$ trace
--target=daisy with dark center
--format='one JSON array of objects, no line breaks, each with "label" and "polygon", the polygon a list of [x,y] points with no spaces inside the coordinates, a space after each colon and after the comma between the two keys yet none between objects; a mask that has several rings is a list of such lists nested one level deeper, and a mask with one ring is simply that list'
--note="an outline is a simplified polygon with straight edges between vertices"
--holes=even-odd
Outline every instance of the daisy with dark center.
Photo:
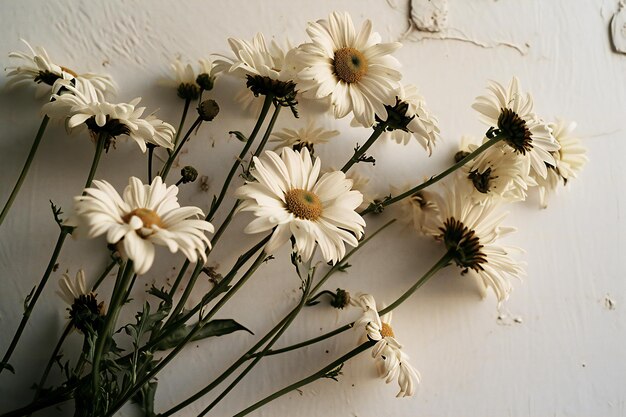
[{"label": "daisy with dark center", "polygon": [[13,86],[30,82],[38,84],[37,96],[52,93],[54,84],[69,84],[72,79],[79,79],[85,83],[89,83],[94,89],[97,94],[99,99],[104,99],[105,94],[115,92],[115,85],[112,79],[107,75],[103,75],[91,73],[80,74],[68,68],[58,65],[52,61],[44,48],[40,47],[33,48],[28,42],[22,40],[28,48],[30,52],[10,52],[9,58],[20,60],[24,63],[13,67],[9,67],[7,87]]},{"label": "daisy with dark center", "polygon": [[546,123],[542,122],[534,112],[532,96],[528,93],[523,93],[519,85],[519,81],[515,76],[507,89],[496,82],[491,82],[488,87],[491,95],[477,97],[476,101],[472,106],[480,115],[481,120],[493,129],[493,133],[503,138],[504,143],[510,147],[518,154],[530,159],[529,167],[532,172],[544,178],[547,174],[546,164],[554,166],[555,162],[551,152],[558,150],[559,146],[555,141],[550,128]]},{"label": "daisy with dark center", "polygon": [[318,157],[313,159],[307,148],[297,151],[284,147],[280,155],[267,150],[261,158],[254,157],[254,167],[250,173],[257,182],[249,182],[238,189],[236,194],[242,201],[238,211],[252,211],[256,217],[245,229],[245,233],[258,233],[273,230],[272,236],[265,248],[266,253],[273,253],[293,236],[295,240],[295,249],[305,262],[309,260],[317,243],[325,261],[335,263],[345,256],[345,242],[354,247],[358,246],[358,239],[362,236],[365,222],[355,211],[364,198],[360,192],[352,190],[352,181],[346,178],[345,174],[339,171],[324,174],[320,177],[321,162]]},{"label": "daisy with dark center", "polygon": [[397,379],[400,390],[395,397],[404,397],[414,395],[416,384],[420,382],[420,374],[410,365],[408,355],[402,351],[402,345],[398,342],[391,326],[392,312],[389,312],[381,317],[378,314],[374,297],[368,294],[361,294],[351,299],[351,304],[363,309],[363,315],[354,324],[355,328],[364,328],[365,332],[360,343],[369,340],[376,342],[372,350],[372,356],[375,360],[379,375],[387,383]]},{"label": "daisy with dark center", "polygon": [[300,150],[305,147],[309,149],[310,153],[313,154],[315,145],[328,143],[330,139],[339,135],[339,131],[335,130],[325,130],[324,128],[316,126],[314,119],[309,119],[305,127],[297,129],[293,129],[287,128],[283,129],[279,132],[273,134],[273,138],[269,141],[278,143],[276,150],[286,146],[293,148],[295,150]]},{"label": "daisy with dark center", "polygon": [[105,234],[108,243],[116,245],[123,257],[131,259],[136,273],[143,274],[147,272],[153,263],[155,255],[154,245],[167,246],[170,252],[174,253],[180,250],[191,262],[196,262],[200,259],[206,261],[205,247],[211,245],[204,232],[213,232],[213,226],[208,222],[197,218],[204,215],[198,207],[180,207],[177,199],[178,189],[175,185],[167,187],[162,181],[158,176],[149,184],[144,184],[137,178],[131,177],[122,197],[107,181],[93,181],[94,187],[85,189],[85,195],[75,197],[74,214],[65,224],[76,228],[74,236],[93,238]]},{"label": "daisy with dark center", "polygon": [[173,77],[166,83],[173,85],[177,90],[178,97],[185,100],[197,100],[200,94],[200,87],[196,82],[196,74],[191,64],[184,64],[179,60],[175,60],[171,65]]},{"label": "daisy with dark center", "polygon": [[372,31],[372,24],[370,20],[366,20],[360,30],[356,31],[351,18],[347,13],[333,12],[328,19],[309,23],[307,31],[313,42],[300,45],[298,55],[300,65],[304,68],[298,74],[298,87],[304,94],[318,99],[330,97],[335,117],[342,118],[352,112],[355,118],[362,126],[369,127],[374,126],[376,114],[385,121],[388,116],[384,105],[392,105],[395,99],[394,91],[399,87],[401,76],[399,70],[400,64],[391,54],[400,47],[400,43],[381,43],[380,35]]},{"label": "daisy with dark center", "polygon": [[481,293],[485,294],[485,289],[492,288],[497,298],[499,303],[507,299],[512,289],[510,279],[522,277],[523,273],[522,268],[509,254],[520,249],[499,245],[498,239],[507,235],[516,229],[500,225],[506,214],[498,215],[494,214],[498,204],[490,199],[481,204],[475,204],[472,200],[467,198],[463,188],[456,185],[447,190],[444,197],[434,195],[439,210],[439,214],[436,220],[427,224],[428,232],[444,244],[452,260],[462,271],[462,275],[468,274],[477,278],[481,286]]},{"label": "daisy with dark center", "polygon": [[103,302],[98,303],[96,293],[86,291],[84,271],[82,269],[78,271],[73,281],[66,272],[59,281],[59,290],[57,293],[68,305],[69,316],[72,326],[84,334],[91,333],[97,333],[103,322],[105,313]]},{"label": "daisy with dark center", "polygon": [[560,146],[559,150],[552,152],[555,162],[554,166],[551,165],[547,166],[548,172],[545,178],[535,176],[538,186],[541,207],[547,207],[547,198],[549,194],[555,192],[558,188],[560,184],[566,185],[570,180],[575,178],[587,161],[586,150],[581,144],[581,140],[572,134],[576,127],[576,122],[567,122],[562,120],[558,120],[550,124],[555,138],[557,142]]}]

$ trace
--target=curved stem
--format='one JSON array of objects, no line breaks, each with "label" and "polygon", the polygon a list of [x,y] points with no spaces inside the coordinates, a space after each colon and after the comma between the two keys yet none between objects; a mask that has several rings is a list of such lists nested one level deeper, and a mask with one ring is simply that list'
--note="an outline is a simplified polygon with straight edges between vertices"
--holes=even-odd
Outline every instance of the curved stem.
[{"label": "curved stem", "polygon": [[34,141],[32,145],[20,175],[0,215],[0,225],[2,224],[10,209],[26,177],[44,133],[48,123],[49,119],[48,115],[44,115]]},{"label": "curved stem", "polygon": [[113,259],[105,268],[105,269],[102,273],[97,279],[92,288],[93,291],[97,290],[97,289],[103,281],[108,275],[114,267],[118,262],[114,260]]},{"label": "curved stem", "polygon": [[420,191],[444,178],[463,166],[468,162],[474,159],[487,149],[504,138],[498,135],[489,140],[455,164],[439,174],[430,178],[430,179],[415,187],[395,197],[384,200],[379,203],[373,203],[359,214],[364,215],[374,211],[378,211],[405,198],[409,197]]},{"label": "curved stem", "polygon": [[245,144],[237,159],[231,168],[218,197],[211,206],[210,210],[206,217],[206,220],[211,221],[221,204],[225,196],[231,181],[236,173],[239,166],[249,150],[265,119],[272,103],[273,97],[269,95],[265,97],[262,109],[256,124],[255,125],[251,134]]},{"label": "curved stem", "polygon": [[[7,364],[12,354],[15,349],[27,323],[34,307],[46,284],[53,270],[65,240],[68,234],[67,229],[62,229],[58,237],[54,250],[44,274],[35,291],[32,297],[28,302],[19,325],[8,348],[3,357],[0,363]],[[0,373],[2,373],[4,367],[0,365]]]},{"label": "curved stem", "polygon": [[235,415],[234,417],[241,417],[246,415],[279,397],[321,378],[327,377],[328,373],[338,368],[345,362],[353,357],[374,346],[375,342],[371,341],[367,341],[331,363],[317,372],[278,391],[268,396]]},{"label": "curved stem", "polygon": [[341,171],[345,173],[351,168],[354,164],[359,162],[361,158],[365,153],[373,144],[380,136],[385,130],[387,125],[386,122],[382,122],[373,127],[374,130],[364,145],[355,149],[355,151],[353,155],[347,163],[342,167]]},{"label": "curved stem", "polygon": [[188,139],[195,128],[201,124],[203,120],[199,116],[194,122],[178,145],[173,152],[169,157],[161,171],[160,175],[164,182],[167,177],[173,163]]}]

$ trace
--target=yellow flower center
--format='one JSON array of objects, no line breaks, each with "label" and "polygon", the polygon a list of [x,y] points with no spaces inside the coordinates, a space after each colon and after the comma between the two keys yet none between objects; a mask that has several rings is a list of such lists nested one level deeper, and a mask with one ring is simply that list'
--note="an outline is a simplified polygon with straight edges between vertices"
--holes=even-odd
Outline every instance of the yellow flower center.
[{"label": "yellow flower center", "polygon": [[165,228],[164,227],[162,220],[156,212],[152,210],[145,208],[137,208],[127,214],[123,217],[124,222],[128,223],[133,216],[138,216],[142,221],[145,228],[150,228],[155,225],[161,228]]},{"label": "yellow flower center", "polygon": [[313,221],[317,220],[322,214],[323,206],[318,196],[315,194],[309,191],[301,189],[292,189],[285,194],[286,209],[299,218]]},{"label": "yellow flower center", "polygon": [[365,56],[359,51],[353,48],[347,47],[335,51],[333,63],[335,72],[338,78],[347,83],[355,83],[360,81],[367,72],[368,62]]},{"label": "yellow flower center", "polygon": [[70,74],[74,77],[78,77],[78,74],[72,70],[66,67],[62,66],[61,67],[62,71],[63,71]]},{"label": "yellow flower center", "polygon": [[388,337],[395,337],[392,327],[388,324],[386,323],[382,323],[382,328],[380,332],[380,333],[383,338]]}]

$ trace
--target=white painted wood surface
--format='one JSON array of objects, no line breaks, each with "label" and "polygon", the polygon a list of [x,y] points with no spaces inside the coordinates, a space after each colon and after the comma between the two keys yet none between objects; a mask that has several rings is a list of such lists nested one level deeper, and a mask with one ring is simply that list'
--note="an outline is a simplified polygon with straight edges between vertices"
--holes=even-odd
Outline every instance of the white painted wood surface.
[{"label": "white painted wood surface", "polygon": [[[591,160],[578,180],[550,201],[549,209],[540,211],[536,197],[512,207],[507,223],[520,229],[508,242],[527,249],[528,277],[516,286],[510,300],[499,313],[492,295],[481,301],[473,282],[459,276],[457,269],[442,272],[394,314],[395,329],[424,379],[415,398],[395,400],[396,389],[375,378],[372,361],[365,355],[345,365],[340,381],[323,380],[284,397],[254,414],[261,416],[598,416],[626,416],[626,283],[623,260],[626,249],[626,177],[623,160],[626,153],[626,56],[611,52],[609,20],[618,7],[617,1],[555,0],[449,1],[448,29],[430,37],[405,31],[409,26],[408,1],[249,2],[241,0],[213,2],[121,1],[94,2],[26,0],[0,3],[0,68],[8,67],[7,52],[22,49],[19,37],[46,48],[54,59],[72,68],[111,73],[120,85],[119,101],[142,95],[146,106],[174,125],[178,123],[181,104],[172,91],[156,82],[167,74],[170,61],[177,57],[192,60],[227,51],[226,37],[251,38],[257,31],[280,39],[287,34],[296,44],[305,40],[305,22],[325,17],[335,7],[349,11],[357,22],[370,17],[385,40],[406,39],[397,55],[404,65],[405,81],[417,83],[440,124],[444,139],[429,160],[417,145],[404,148],[385,142],[372,148],[378,164],[361,170],[372,177],[371,189],[386,193],[386,183],[402,184],[436,172],[449,162],[463,134],[479,136],[485,131],[470,106],[490,78],[505,83],[515,74],[534,95],[538,111],[547,118],[558,116],[577,121]],[[0,229],[0,348],[3,352],[19,320],[23,299],[42,274],[57,233],[48,207],[49,198],[66,208],[81,188],[93,149],[85,134],[68,137],[58,125],[47,133],[31,172],[9,218]],[[382,302],[390,302],[434,262],[443,249],[398,226],[364,249],[348,273],[335,277],[328,287],[371,292]],[[206,208],[240,145],[225,132],[235,129],[249,131],[254,121],[235,114],[232,92],[237,83],[220,79],[215,95],[223,111],[217,120],[195,137],[181,160],[209,176],[208,194],[191,184],[180,193],[183,201]],[[25,403],[33,396],[29,389],[48,357],[65,321],[64,305],[54,294],[56,274],[38,305],[13,360],[19,375],[0,375],[0,412]],[[217,416],[230,415],[279,388],[314,371],[352,347],[358,335],[349,332],[322,345],[267,360],[215,410]],[[156,409],[164,410],[202,387],[256,340],[252,335],[237,334],[193,345],[161,373]],[[291,271],[285,249],[237,296],[221,316],[234,318],[262,336],[296,301],[298,283]],[[4,202],[24,160],[39,123],[39,106],[30,90],[0,92],[0,198]],[[123,141],[105,157],[98,174],[121,188],[129,175],[145,176],[145,161],[132,143]],[[352,320],[356,315],[319,306],[304,312],[279,345],[297,342]],[[83,267],[92,280],[105,263],[101,241],[69,242],[61,254],[59,272]],[[318,150],[321,157],[337,167],[368,132],[350,129],[347,121],[327,120],[326,125],[343,131],[335,146]],[[238,250],[255,242],[256,237],[239,237],[244,218],[235,223],[228,241],[210,259],[224,272],[232,263]],[[176,271],[158,275],[155,268],[136,287],[163,282]],[[211,400],[209,396],[179,415],[195,415]],[[77,353],[81,339],[74,333],[65,352]],[[280,124],[295,125],[285,113]],[[370,231],[381,221],[376,219],[367,224]],[[100,294],[109,294],[111,286],[104,286]],[[125,408],[123,415],[134,415],[132,408]],[[164,258],[161,271],[172,262]],[[71,415],[68,407],[58,415]]]}]

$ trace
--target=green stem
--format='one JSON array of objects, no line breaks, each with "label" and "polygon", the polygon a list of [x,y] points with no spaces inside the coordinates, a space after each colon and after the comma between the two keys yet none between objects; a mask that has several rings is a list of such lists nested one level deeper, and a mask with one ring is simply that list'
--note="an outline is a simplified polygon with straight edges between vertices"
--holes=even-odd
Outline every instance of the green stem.
[{"label": "green stem", "polygon": [[2,224],[10,209],[26,177],[44,133],[50,118],[46,115],[44,115],[36,136],[19,177],[0,215],[0,225]]},{"label": "green stem", "polygon": [[199,116],[194,122],[185,135],[178,146],[176,147],[174,151],[169,157],[161,171],[160,175],[164,182],[167,177],[173,163],[183,147],[195,128],[201,124],[203,120]]},{"label": "green stem", "polygon": [[85,189],[91,187],[93,180],[99,164],[99,162],[107,140],[108,140],[108,133],[103,132],[98,135],[98,139],[96,144],[96,148],[93,159],[87,179],[84,187]]},{"label": "green stem", "polygon": [[152,175],[153,163],[153,155],[155,147],[151,144],[147,144],[148,152],[148,183],[151,184],[153,179]]},{"label": "green stem", "polygon": [[381,209],[413,195],[444,178],[463,166],[468,162],[474,159],[487,149],[504,138],[498,135],[489,140],[455,164],[439,174],[430,178],[430,179],[415,187],[395,197],[384,200],[379,203],[373,203],[364,210],[360,212],[362,216],[371,212],[381,210]]},{"label": "green stem", "polygon": [[152,371],[147,373],[139,381],[129,388],[126,392],[107,412],[106,417],[110,417],[130,399],[141,387],[152,379],[168,364],[219,310],[247,281],[264,261],[267,255],[263,250],[259,255],[253,264],[242,277],[210,311],[206,316],[201,319],[181,342],[163,359],[158,363]]},{"label": "green stem", "polygon": [[[44,274],[26,308],[21,321],[5,354],[0,362],[1,363],[7,364],[12,354],[15,349],[27,323],[34,307],[46,284],[55,266],[63,245],[68,233],[66,229],[62,229],[58,237],[54,250]],[[3,371],[4,367],[0,366],[0,374]]]},{"label": "green stem", "polygon": [[371,135],[363,146],[357,148],[352,156],[348,162],[342,167],[341,171],[345,173],[356,163],[360,162],[360,159],[365,153],[373,144],[380,136],[385,130],[387,126],[386,122],[382,122],[373,127],[373,131]]},{"label": "green stem", "polygon": [[[386,223],[369,236],[362,238],[357,247],[356,247],[346,254],[342,260],[329,269],[319,282],[315,285],[311,291],[311,294],[315,294],[330,277],[331,276],[340,269],[347,264],[347,260],[361,248],[365,245],[378,234],[388,227],[396,221],[396,219],[392,219]],[[307,301],[311,301],[318,296],[313,296]]]},{"label": "green stem", "polygon": [[[275,106],[274,111],[267,128],[261,141],[252,155],[258,157],[266,145],[272,132],[281,110],[282,106]],[[252,166],[252,163],[250,162],[246,171],[248,173]]]},{"label": "green stem", "polygon": [[118,264],[118,262],[114,260],[112,260],[105,268],[105,269],[102,273],[98,278],[92,288],[93,291],[97,290],[97,289],[103,281],[108,275],[114,267],[114,266]]},{"label": "green stem", "polygon": [[191,99],[185,99],[184,107],[183,111],[179,125],[174,141],[174,148],[177,145],[180,138],[180,132],[182,131],[185,122],[189,107],[190,107]]},{"label": "green stem", "polygon": [[109,308],[102,328],[98,335],[94,353],[92,368],[92,393],[94,396],[94,411],[98,411],[98,405],[100,397],[100,367],[104,350],[113,333],[114,328],[131,280],[133,273],[133,268],[132,261],[128,260],[122,274],[118,274],[118,278],[112,294]]},{"label": "green stem", "polygon": [[330,372],[336,369],[345,362],[353,357],[374,346],[375,342],[371,341],[367,341],[344,355],[317,372],[280,390],[268,396],[235,415],[234,417],[241,417],[246,415],[268,403],[290,392],[326,376]]},{"label": "green stem", "polygon": [[[434,266],[427,272],[411,287],[390,305],[387,307],[379,311],[379,315],[383,315],[388,312],[396,308],[409,298],[412,294],[429,280],[438,271],[448,265],[452,258],[452,255],[447,251]],[[269,351],[266,355],[274,355],[283,353],[311,345],[329,338],[344,332],[350,329],[354,326],[354,322],[352,322],[325,334],[302,342],[279,349]]]},{"label": "green stem", "polygon": [[266,117],[272,102],[272,96],[267,95],[265,98],[261,112],[251,134],[245,144],[237,159],[231,168],[218,197],[212,205],[206,217],[206,220],[211,221],[221,204],[225,196],[231,181],[236,173],[238,168],[248,152]]}]

